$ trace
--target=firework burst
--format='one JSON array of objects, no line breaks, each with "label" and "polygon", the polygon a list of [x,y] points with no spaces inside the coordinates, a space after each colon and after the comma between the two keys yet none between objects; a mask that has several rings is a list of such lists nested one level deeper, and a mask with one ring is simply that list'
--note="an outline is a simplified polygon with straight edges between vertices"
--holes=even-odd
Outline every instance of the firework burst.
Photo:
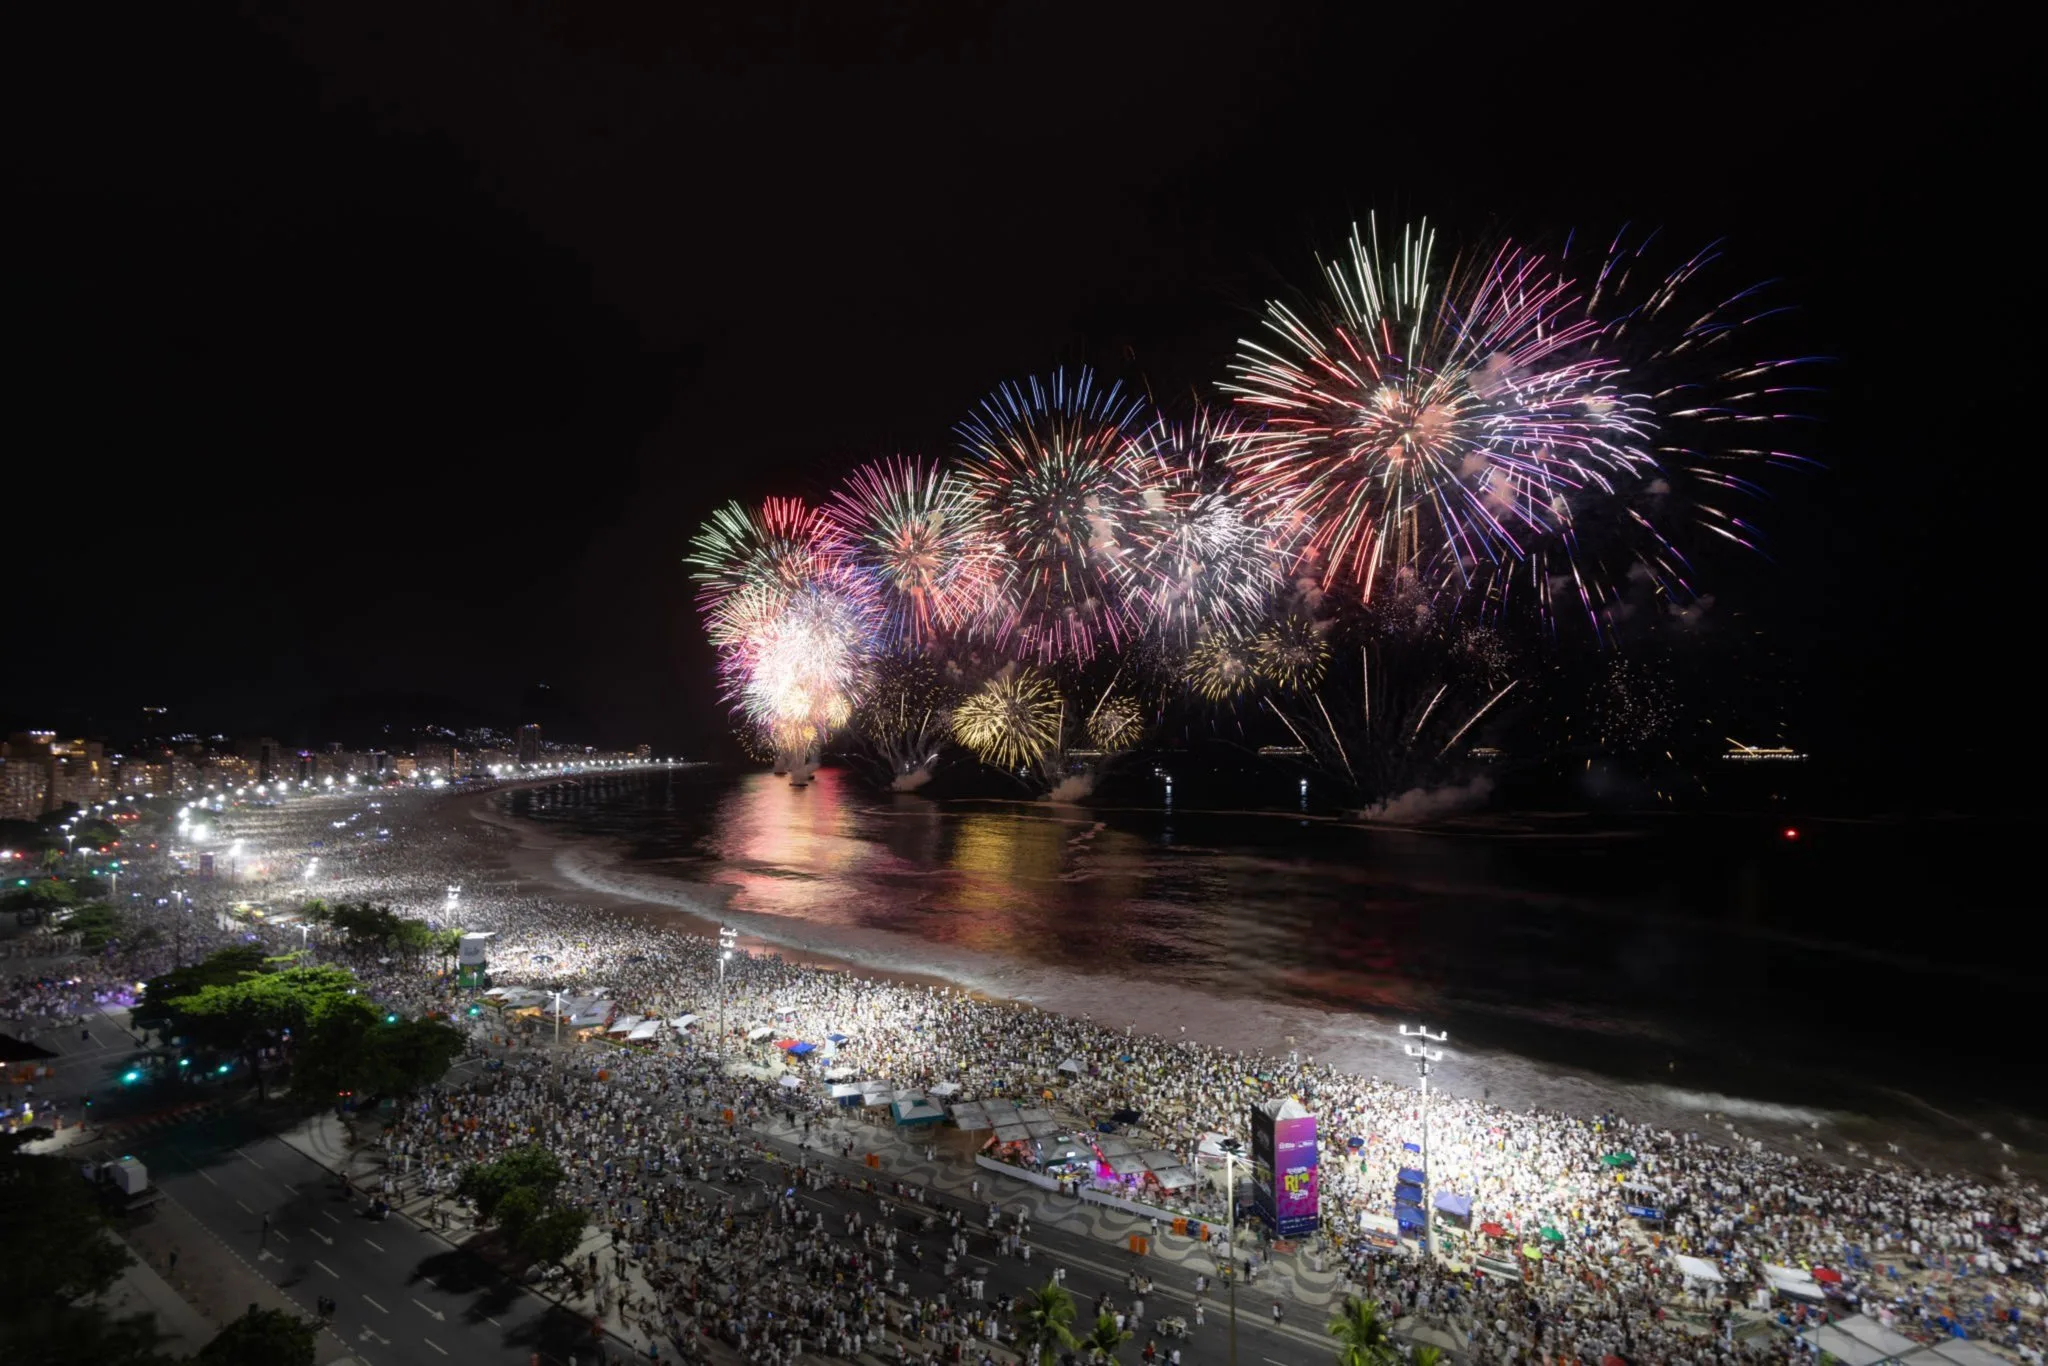
[{"label": "firework burst", "polygon": [[693,538],[685,561],[699,585],[699,599],[708,609],[741,590],[789,591],[834,568],[823,515],[797,498],[770,497],[752,512],[735,501],[713,512]]},{"label": "firework burst", "polygon": [[1252,692],[1258,683],[1258,662],[1250,641],[1224,632],[1214,632],[1199,637],[1189,648],[1183,672],[1186,685],[1200,697],[1212,702],[1228,701]]},{"label": "firework burst", "polygon": [[731,504],[715,513],[693,540],[690,557],[708,635],[718,651],[725,693],[746,718],[743,733],[772,745],[784,767],[809,762],[830,736],[848,722],[863,685],[882,616],[873,591],[828,544],[824,519],[798,500],[770,499],[756,512]]},{"label": "firework burst", "polygon": [[855,471],[824,510],[824,545],[875,582],[885,609],[884,634],[892,640],[918,646],[983,619],[1000,619],[1001,560],[987,518],[959,476],[918,460],[898,458],[870,463]]},{"label": "firework burst", "polygon": [[1120,569],[1143,508],[1130,440],[1143,406],[1113,386],[1102,390],[1086,369],[998,387],[957,430],[967,457],[961,477],[978,510],[989,520],[1003,559],[1003,612],[987,629],[1020,655],[1040,660],[1087,660],[1103,647],[1115,648],[1133,633],[1131,610],[1120,591]]},{"label": "firework burst", "polygon": [[1169,638],[1185,641],[1206,630],[1248,630],[1261,619],[1284,584],[1285,553],[1276,540],[1283,528],[1251,494],[1237,471],[1248,456],[1254,436],[1234,415],[1201,410],[1188,423],[1157,421],[1132,442],[1133,476],[1140,482],[1142,515],[1128,552],[1115,563],[1126,600],[1142,606],[1152,628]]},{"label": "firework burst", "polygon": [[1058,753],[1065,705],[1052,681],[1030,667],[1008,669],[967,696],[952,713],[953,737],[985,762],[1003,769],[1038,763]]},{"label": "firework burst", "polygon": [[[1372,224],[1352,236],[1348,260],[1325,265],[1326,299],[1306,315],[1278,302],[1267,307],[1265,340],[1243,342],[1226,389],[1265,422],[1239,461],[1252,490],[1275,501],[1304,539],[1301,558],[1332,585],[1345,584],[1368,600],[1390,570],[1411,569],[1433,589],[1461,594],[1504,586],[1523,563],[1546,611],[1560,588],[1577,596],[1598,632],[1628,564],[1641,565],[1668,595],[1690,597],[1687,558],[1657,524],[1671,509],[1673,465],[1705,486],[1754,493],[1756,485],[1714,469],[1703,444],[1672,442],[1670,432],[1723,421],[1776,420],[1778,371],[1799,361],[1745,365],[1733,360],[1734,336],[1766,313],[1737,296],[1681,323],[1677,305],[1712,257],[1706,254],[1659,278],[1617,239],[1604,260],[1586,267],[1506,242],[1438,268],[1428,226],[1405,230],[1391,255]],[[1686,508],[1700,526],[1740,542],[1748,524],[1711,502]],[[1616,534],[1630,547],[1623,556],[1592,556],[1585,546]],[[1730,455],[1793,462],[1786,453],[1747,448]],[[1704,360],[1710,374],[1698,384],[1676,380]]]},{"label": "firework burst", "polygon": [[1263,628],[1251,642],[1251,651],[1259,677],[1282,690],[1297,691],[1313,689],[1321,682],[1328,668],[1331,653],[1323,627],[1305,617],[1291,613]]},{"label": "firework burst", "polygon": [[1143,738],[1145,728],[1143,712],[1135,699],[1119,694],[1111,694],[1104,698],[1087,720],[1086,731],[1091,744],[1106,754],[1117,754],[1135,748]]}]

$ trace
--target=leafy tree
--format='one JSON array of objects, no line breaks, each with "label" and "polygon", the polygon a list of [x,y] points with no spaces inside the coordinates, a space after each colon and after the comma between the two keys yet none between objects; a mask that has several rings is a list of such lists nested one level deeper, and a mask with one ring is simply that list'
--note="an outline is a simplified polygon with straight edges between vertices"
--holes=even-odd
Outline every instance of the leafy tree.
[{"label": "leafy tree", "polygon": [[1395,1357],[1395,1347],[1386,1322],[1380,1316],[1379,1306],[1371,1300],[1358,1297],[1347,1297],[1340,1314],[1329,1321],[1326,1332],[1338,1340],[1338,1366],[1387,1366]]},{"label": "leafy tree", "polygon": [[44,1302],[10,1310],[0,1328],[0,1358],[46,1366],[179,1366],[174,1359],[155,1350],[161,1338],[153,1313],[141,1313],[117,1319],[94,1303],[64,1304]]},{"label": "leafy tree", "polygon": [[302,1031],[295,1032],[291,1074],[295,1096],[328,1104],[336,1095],[371,1090],[369,1082],[371,1041],[383,1023],[383,1015],[369,999],[356,994],[331,1003]]},{"label": "leafy tree", "polygon": [[369,1087],[383,1094],[408,1094],[440,1079],[463,1053],[466,1042],[461,1032],[445,1022],[432,1020],[407,1020],[382,1026],[371,1038]]},{"label": "leafy tree", "polygon": [[1413,1366],[1441,1366],[1444,1355],[1442,1349],[1432,1345],[1415,1346],[1412,1357]]},{"label": "leafy tree", "polygon": [[131,1011],[131,1023],[138,1028],[163,1029],[175,1034],[181,1032],[182,1013],[172,1007],[171,1001],[194,995],[209,986],[232,984],[247,976],[269,970],[264,952],[255,946],[237,946],[217,951],[199,963],[176,968],[145,983],[142,999]]},{"label": "leafy tree", "polygon": [[252,1304],[247,1312],[227,1325],[191,1359],[195,1366],[315,1366],[316,1323],[284,1311],[260,1309]]},{"label": "leafy tree", "polygon": [[497,1223],[510,1245],[534,1261],[554,1263],[569,1257],[581,1242],[587,1218],[587,1212],[558,1202],[554,1196],[564,1177],[558,1161],[545,1148],[529,1145],[512,1150],[494,1162],[469,1167],[463,1174],[457,1191],[475,1201],[481,1216]]},{"label": "leafy tree", "polygon": [[511,1188],[496,1202],[491,1216],[513,1244],[517,1245],[525,1234],[544,1213],[545,1194],[532,1187],[522,1185]]},{"label": "leafy tree", "polygon": [[515,1247],[534,1261],[545,1264],[559,1264],[572,1255],[581,1244],[588,1216],[585,1210],[555,1203],[537,1218],[531,1221],[514,1240]]},{"label": "leafy tree", "polygon": [[89,951],[96,952],[121,935],[124,928],[124,920],[114,908],[105,904],[91,904],[79,908],[63,924],[64,930],[81,934],[81,947]]},{"label": "leafy tree", "polygon": [[400,919],[394,939],[397,948],[415,963],[433,949],[439,936],[422,921],[414,919]]},{"label": "leafy tree", "polygon": [[1056,1282],[1049,1279],[1044,1285],[1026,1293],[1020,1304],[1017,1344],[1020,1354],[1030,1366],[1044,1366],[1058,1351],[1077,1345],[1070,1326],[1075,1318],[1075,1304],[1071,1294]]},{"label": "leafy tree", "polygon": [[1099,1315],[1091,1332],[1077,1344],[1099,1361],[1113,1361],[1117,1350],[1133,1336],[1132,1332],[1118,1327],[1114,1313],[1105,1312]]},{"label": "leafy tree", "polygon": [[515,1189],[527,1187],[543,1200],[551,1196],[565,1177],[559,1162],[548,1150],[537,1145],[524,1145],[489,1163],[474,1165],[464,1171],[458,1187],[460,1194],[473,1200],[483,1218],[492,1219],[500,1202]]},{"label": "leafy tree", "polygon": [[118,842],[122,836],[119,829],[111,823],[97,819],[89,819],[74,824],[72,833],[75,837],[75,847],[99,849]]},{"label": "leafy tree", "polygon": [[62,847],[63,841],[50,825],[33,821],[8,819],[0,821],[0,848],[26,852]]},{"label": "leafy tree", "polygon": [[360,903],[336,905],[330,913],[331,924],[354,942],[389,947],[400,933],[403,920],[389,908]]},{"label": "leafy tree", "polygon": [[53,1156],[28,1154],[19,1147],[37,1130],[12,1135],[0,1152],[0,1245],[8,1251],[0,1260],[0,1304],[15,1306],[43,1300],[66,1301],[103,1294],[131,1261],[126,1252],[106,1235],[106,1220],[94,1190],[72,1162]]},{"label": "leafy tree", "polygon": [[233,983],[208,985],[196,993],[171,999],[168,1003],[181,1031],[203,1046],[239,1052],[246,1058],[261,1095],[267,1095],[260,1069],[259,1050],[289,1030],[296,1034],[314,1024],[325,1012],[352,998],[357,987],[353,974],[336,967],[302,967],[243,977]]},{"label": "leafy tree", "polygon": [[29,881],[27,886],[14,888],[0,904],[0,909],[20,913],[26,912],[39,916],[46,916],[53,911],[72,907],[78,904],[80,897],[78,891],[69,883],[57,878],[39,877]]},{"label": "leafy tree", "polygon": [[22,1145],[49,1132],[34,1128],[0,1139],[0,1248],[7,1249],[0,1262],[0,1361],[46,1363],[50,1366],[168,1366],[153,1350],[157,1335],[147,1319],[114,1320],[92,1302],[112,1285],[131,1259],[107,1234],[106,1216],[92,1187],[69,1159],[23,1152]]}]

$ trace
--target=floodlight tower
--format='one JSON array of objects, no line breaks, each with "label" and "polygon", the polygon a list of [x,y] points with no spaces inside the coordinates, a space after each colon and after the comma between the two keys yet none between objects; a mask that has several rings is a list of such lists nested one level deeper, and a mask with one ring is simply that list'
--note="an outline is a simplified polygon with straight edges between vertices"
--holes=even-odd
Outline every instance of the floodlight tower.
[{"label": "floodlight tower", "polygon": [[1433,1173],[1429,1150],[1428,1100],[1428,1080],[1432,1063],[1441,1061],[1445,1056],[1444,1052],[1429,1045],[1447,1042],[1447,1032],[1432,1033],[1426,1026],[1411,1026],[1402,1025],[1399,1032],[1404,1039],[1419,1039],[1423,1042],[1404,1044],[1405,1052],[1411,1058],[1415,1059],[1421,1087],[1421,1108],[1425,1247],[1432,1258],[1437,1256],[1437,1248],[1434,1236]]},{"label": "floodlight tower", "polygon": [[721,927],[719,931],[719,1048],[721,1057],[726,1049],[726,967],[736,948],[738,931],[730,927]]}]

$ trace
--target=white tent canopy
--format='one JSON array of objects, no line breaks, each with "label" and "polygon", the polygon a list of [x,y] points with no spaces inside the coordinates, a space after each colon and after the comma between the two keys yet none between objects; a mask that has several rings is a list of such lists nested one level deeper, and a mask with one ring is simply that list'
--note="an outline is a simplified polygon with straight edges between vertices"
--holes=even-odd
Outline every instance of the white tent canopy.
[{"label": "white tent canopy", "polygon": [[645,1020],[634,1026],[628,1036],[629,1041],[639,1041],[654,1038],[661,1024],[660,1020],[651,1019]]},{"label": "white tent canopy", "polygon": [[1078,1075],[1083,1071],[1083,1067],[1079,1059],[1075,1057],[1069,1057],[1057,1065],[1060,1072]]},{"label": "white tent canopy", "polygon": [[748,1030],[747,1039],[751,1042],[756,1042],[773,1037],[775,1032],[772,1027],[765,1025],[758,1025]]},{"label": "white tent canopy", "polygon": [[1913,1356],[1925,1366],[1940,1366],[1939,1359],[1931,1356],[1919,1357],[1923,1350],[1918,1344],[1864,1315],[1858,1314],[1821,1326],[1813,1332],[1812,1343],[1830,1356],[1840,1359],[1847,1366],[1875,1366]]},{"label": "white tent canopy", "polygon": [[801,1081],[796,1075],[785,1073],[778,1078],[778,1085],[786,1089],[795,1090],[801,1086]]},{"label": "white tent canopy", "polygon": [[1798,1298],[1814,1301],[1825,1300],[1825,1293],[1807,1271],[1766,1263],[1764,1269],[1765,1278],[1773,1290]]},{"label": "white tent canopy", "polygon": [[1673,1260],[1677,1268],[1686,1280],[1699,1282],[1722,1283],[1724,1279],[1716,1265],[1709,1261],[1697,1257],[1678,1255]]}]

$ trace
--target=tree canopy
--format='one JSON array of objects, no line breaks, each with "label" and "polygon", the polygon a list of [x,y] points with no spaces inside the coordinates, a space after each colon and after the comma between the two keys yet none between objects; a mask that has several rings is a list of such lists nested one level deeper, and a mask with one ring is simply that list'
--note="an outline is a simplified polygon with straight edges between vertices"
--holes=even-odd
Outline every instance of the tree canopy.
[{"label": "tree canopy", "polygon": [[1329,1321],[1326,1331],[1338,1341],[1338,1366],[1388,1366],[1395,1358],[1395,1346],[1386,1321],[1381,1317],[1378,1305],[1370,1300],[1358,1297],[1348,1297],[1338,1315]]},{"label": "tree canopy", "polygon": [[529,1145],[514,1149],[492,1162],[475,1165],[464,1171],[457,1191],[475,1202],[481,1216],[495,1222],[513,1247],[536,1262],[558,1263],[570,1256],[581,1242],[588,1216],[584,1210],[561,1203],[555,1197],[564,1175],[557,1159],[543,1147]]},{"label": "tree canopy", "polygon": [[1049,1280],[1037,1289],[1027,1292],[1019,1306],[1018,1350],[1030,1366],[1042,1366],[1059,1350],[1076,1346],[1076,1339],[1071,1330],[1076,1310],[1072,1295],[1056,1282]]},{"label": "tree canopy", "polygon": [[109,1288],[131,1259],[107,1233],[106,1218],[95,1191],[69,1159],[23,1152],[20,1145],[48,1131],[33,1129],[0,1139],[0,1247],[7,1250],[0,1263],[0,1360],[45,1363],[49,1366],[168,1366],[168,1360],[153,1351],[157,1338],[151,1319],[113,1319],[91,1301]]},{"label": "tree canopy", "polygon": [[195,1366],[314,1366],[316,1355],[316,1323],[285,1311],[260,1309],[252,1304],[247,1312],[227,1325],[191,1359]]}]

